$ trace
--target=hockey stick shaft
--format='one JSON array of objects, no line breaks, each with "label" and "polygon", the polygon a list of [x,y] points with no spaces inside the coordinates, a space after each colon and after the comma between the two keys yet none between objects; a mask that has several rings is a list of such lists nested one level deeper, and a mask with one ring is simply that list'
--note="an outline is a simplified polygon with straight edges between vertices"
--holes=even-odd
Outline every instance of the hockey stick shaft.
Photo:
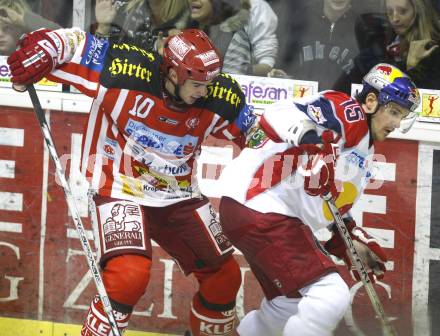
[{"label": "hockey stick shaft", "polygon": [[338,230],[348,250],[352,262],[360,276],[365,289],[368,295],[376,314],[380,318],[383,328],[384,336],[396,336],[397,334],[390,322],[385,312],[382,304],[373,286],[366,267],[355,247],[339,211],[333,200],[331,199],[331,195],[328,195],[328,197],[324,197],[336,224]]},{"label": "hockey stick shaft", "polygon": [[92,250],[88,241],[87,236],[72,193],[63,169],[47,122],[37,94],[33,85],[28,85],[27,88],[29,94],[48,149],[56,169],[56,173],[64,191],[68,207],[72,217],[83,249],[86,255],[89,268],[91,272],[97,289],[103,305],[104,310],[106,314],[114,336],[121,336],[113,312],[108,295],[107,294]]}]

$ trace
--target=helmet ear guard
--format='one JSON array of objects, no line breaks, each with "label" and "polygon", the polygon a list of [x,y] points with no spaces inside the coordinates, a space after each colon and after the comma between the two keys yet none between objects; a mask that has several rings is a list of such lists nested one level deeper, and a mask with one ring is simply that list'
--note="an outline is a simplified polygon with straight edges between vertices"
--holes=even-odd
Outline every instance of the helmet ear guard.
[{"label": "helmet ear guard", "polygon": [[164,44],[163,54],[162,70],[166,75],[171,67],[176,71],[178,79],[178,85],[182,85],[188,79],[192,79],[198,81],[210,81],[216,77],[220,72],[222,66],[222,62],[219,53],[207,35],[203,31],[196,29],[187,29],[176,35],[168,37]]},{"label": "helmet ear guard", "polygon": [[398,77],[391,83],[383,87],[379,92],[379,101],[382,105],[392,101],[406,108],[413,113],[420,103],[420,97],[417,89],[412,81],[407,77]]},{"label": "helmet ear guard", "polygon": [[393,102],[409,110],[409,114],[402,120],[400,129],[402,133],[407,133],[414,123],[418,114],[415,111],[420,103],[420,95],[416,86],[407,75],[394,66],[386,63],[380,63],[374,67],[364,76],[363,81],[364,86],[363,90],[370,90],[372,88],[378,91],[378,100],[380,105],[385,105],[390,102]]}]

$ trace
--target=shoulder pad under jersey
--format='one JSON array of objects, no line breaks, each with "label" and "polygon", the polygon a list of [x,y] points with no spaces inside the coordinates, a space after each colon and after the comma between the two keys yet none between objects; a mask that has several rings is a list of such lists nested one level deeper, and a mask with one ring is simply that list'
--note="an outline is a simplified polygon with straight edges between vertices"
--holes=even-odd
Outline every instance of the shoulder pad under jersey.
[{"label": "shoulder pad under jersey", "polygon": [[353,98],[343,93],[329,90],[321,92],[316,95],[301,101],[295,103],[296,107],[309,116],[309,118],[319,126],[326,129],[330,129],[342,135],[345,140],[345,147],[352,147],[359,143],[364,136],[368,134],[368,126],[365,113],[359,103]]},{"label": "shoulder pad under jersey", "polygon": [[229,75],[221,73],[208,85],[208,94],[203,100],[199,101],[198,104],[204,105],[202,107],[207,109],[219,115],[224,119],[230,121],[235,120],[245,105],[246,99],[238,82]]},{"label": "shoulder pad under jersey", "polygon": [[102,85],[108,88],[116,88],[134,90],[146,92],[161,97],[160,56],[155,52],[143,49],[132,44],[124,43],[114,43],[109,46],[105,62],[100,81]]},{"label": "shoulder pad under jersey", "polygon": [[348,148],[356,146],[369,132],[368,124],[366,115],[363,109],[357,100],[343,93],[334,91],[329,91],[324,93],[324,97],[331,103],[335,112],[335,117],[339,122],[341,126],[341,133],[345,141],[344,147]]}]

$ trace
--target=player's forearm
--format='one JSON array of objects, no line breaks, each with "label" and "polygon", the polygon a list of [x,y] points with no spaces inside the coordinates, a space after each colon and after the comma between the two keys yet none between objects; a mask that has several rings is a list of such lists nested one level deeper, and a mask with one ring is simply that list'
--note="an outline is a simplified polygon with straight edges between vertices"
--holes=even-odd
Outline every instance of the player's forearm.
[{"label": "player's forearm", "polygon": [[108,37],[110,32],[111,26],[111,24],[101,23],[99,23],[95,31],[95,34],[99,36],[106,37]]},{"label": "player's forearm", "polygon": [[275,142],[285,142],[297,146],[302,143],[303,136],[310,131],[316,131],[316,124],[304,113],[298,110],[293,102],[292,105],[288,107],[275,104],[268,107],[264,112],[259,123],[268,136]]}]

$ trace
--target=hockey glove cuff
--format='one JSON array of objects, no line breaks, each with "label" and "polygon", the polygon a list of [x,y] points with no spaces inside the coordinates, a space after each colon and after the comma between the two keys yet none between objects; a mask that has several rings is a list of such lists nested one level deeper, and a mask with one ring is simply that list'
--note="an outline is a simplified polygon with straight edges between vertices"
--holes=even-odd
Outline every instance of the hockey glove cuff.
[{"label": "hockey glove cuff", "polygon": [[338,193],[335,182],[335,173],[336,163],[339,153],[336,137],[332,131],[326,130],[321,136],[322,140],[322,144],[317,145],[311,144],[305,144],[299,146],[307,156],[307,161],[305,170],[303,170],[304,180],[304,188],[307,194],[314,196],[321,196],[321,197],[330,193],[333,199],[336,199]]},{"label": "hockey glove cuff", "polygon": [[[355,247],[367,269],[368,275],[373,284],[378,279],[382,279],[386,270],[385,265],[387,258],[385,253],[376,240],[363,229],[357,226],[353,220],[349,219],[344,219],[345,224]],[[362,280],[351,261],[349,249],[347,249],[343,239],[340,234],[338,229],[334,226],[331,238],[324,245],[325,249],[331,254],[343,260],[347,266],[354,280]]]}]

